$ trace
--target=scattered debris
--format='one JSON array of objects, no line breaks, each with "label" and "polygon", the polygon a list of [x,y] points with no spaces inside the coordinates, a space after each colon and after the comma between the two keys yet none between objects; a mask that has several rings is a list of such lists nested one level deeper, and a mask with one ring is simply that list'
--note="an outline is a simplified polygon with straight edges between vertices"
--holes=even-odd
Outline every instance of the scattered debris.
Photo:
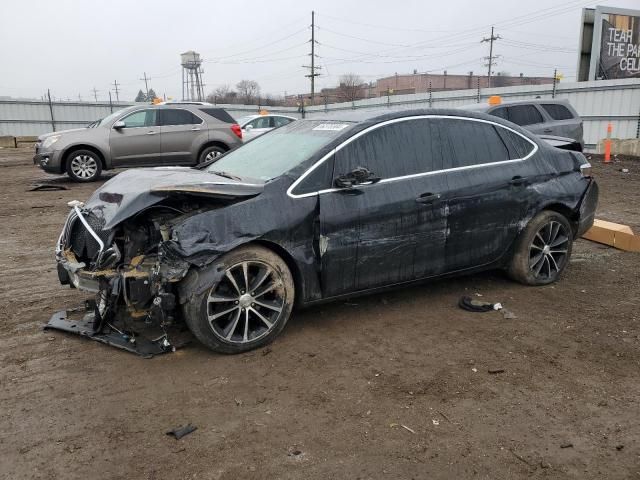
[{"label": "scattered debris", "polygon": [[189,423],[189,424],[183,426],[177,427],[172,430],[166,432],[166,436],[167,435],[173,436],[176,440],[180,440],[183,437],[197,430],[197,427],[196,427]]},{"label": "scattered debris", "polygon": [[33,209],[39,209],[52,208],[55,206],[53,205],[36,205],[29,207]]},{"label": "scattered debris", "polygon": [[629,169],[625,168],[623,168],[619,170],[623,173],[629,173]]},{"label": "scattered debris", "polygon": [[531,467],[533,467],[533,465],[523,457],[511,449],[508,450],[518,459],[524,463]]},{"label": "scattered debris", "polygon": [[503,308],[499,311],[502,313],[504,319],[507,320],[516,319],[519,317],[509,310]]},{"label": "scattered debris", "polygon": [[543,459],[543,460],[540,461],[540,467],[544,469],[546,469],[551,468],[551,464]]},{"label": "scattered debris", "polygon": [[48,184],[34,184],[26,191],[51,191],[68,190],[67,186],[62,185]]},{"label": "scattered debris", "polygon": [[434,426],[438,426],[440,423],[440,421],[436,419],[432,419],[432,422]]},{"label": "scattered debris", "polygon": [[237,406],[241,406],[243,405],[243,401],[240,399],[236,398],[234,399]]},{"label": "scattered debris", "polygon": [[574,445],[570,442],[566,442],[562,444],[561,443],[560,448],[572,448],[573,446]]},{"label": "scattered debris", "polygon": [[293,457],[299,457],[303,455],[304,455],[303,451],[296,447],[291,447],[288,452],[288,456]]},{"label": "scattered debris", "polygon": [[450,423],[454,424],[453,423],[442,411],[441,411],[437,411],[444,419]]},{"label": "scattered debris", "polygon": [[478,369],[477,371],[477,368],[473,367],[471,370],[475,373],[477,373]]},{"label": "scattered debris", "polygon": [[491,374],[495,374],[504,373],[505,371],[505,369],[501,368],[491,368],[493,369],[488,369],[488,373]]},{"label": "scattered debris", "polygon": [[486,312],[495,310],[494,304],[492,303],[475,300],[468,296],[464,296],[458,301],[458,306],[463,309],[472,312]]},{"label": "scattered debris", "polygon": [[272,351],[273,350],[269,347],[266,348],[262,350],[262,355],[265,356],[271,353]]},{"label": "scattered debris", "polygon": [[412,429],[409,427],[405,425],[401,424],[400,426],[406,430],[414,434],[416,434],[416,432]]},{"label": "scattered debris", "polygon": [[620,444],[615,446],[616,450],[621,451],[624,447],[624,445]]}]

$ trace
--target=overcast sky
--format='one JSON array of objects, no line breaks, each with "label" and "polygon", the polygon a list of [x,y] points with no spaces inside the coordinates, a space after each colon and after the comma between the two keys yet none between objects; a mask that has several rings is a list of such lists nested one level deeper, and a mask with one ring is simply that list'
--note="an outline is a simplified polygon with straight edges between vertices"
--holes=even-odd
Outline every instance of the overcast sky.
[{"label": "overcast sky", "polygon": [[98,100],[106,100],[115,79],[121,84],[120,99],[130,101],[145,84],[140,79],[145,71],[151,78],[150,85],[158,93],[178,99],[181,95],[180,53],[192,49],[204,57],[204,79],[207,93],[220,85],[234,85],[241,79],[258,80],[263,94],[303,93],[310,89],[302,65],[309,65],[311,9],[316,11],[317,62],[322,68],[316,89],[336,85],[341,74],[354,72],[367,81],[391,74],[446,70],[450,73],[486,72],[482,57],[488,55],[488,44],[479,41],[489,36],[492,23],[502,38],[496,42],[494,52],[500,55],[496,69],[514,74],[551,75],[555,66],[569,82],[575,78],[581,7],[599,4],[627,8],[639,8],[638,0],[618,0],[611,2],[540,0],[535,2],[459,0],[436,1],[404,0],[324,0],[316,2],[297,0],[236,1],[188,0],[123,1],[3,0],[0,21],[0,96],[40,97],[49,87],[55,98],[93,100],[93,87],[97,89]]}]

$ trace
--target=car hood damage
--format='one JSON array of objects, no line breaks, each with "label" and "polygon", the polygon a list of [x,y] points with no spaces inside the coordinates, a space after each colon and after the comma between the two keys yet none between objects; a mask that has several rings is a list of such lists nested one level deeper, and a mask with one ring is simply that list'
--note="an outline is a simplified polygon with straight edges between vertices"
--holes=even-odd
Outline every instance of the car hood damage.
[{"label": "car hood damage", "polygon": [[225,178],[205,171],[192,169],[187,167],[159,167],[156,168],[129,170],[118,175],[96,190],[86,203],[85,207],[101,217],[104,222],[103,229],[110,229],[145,209],[156,204],[173,195],[181,195],[203,197],[231,202],[256,196],[263,192],[264,184],[252,183]]}]

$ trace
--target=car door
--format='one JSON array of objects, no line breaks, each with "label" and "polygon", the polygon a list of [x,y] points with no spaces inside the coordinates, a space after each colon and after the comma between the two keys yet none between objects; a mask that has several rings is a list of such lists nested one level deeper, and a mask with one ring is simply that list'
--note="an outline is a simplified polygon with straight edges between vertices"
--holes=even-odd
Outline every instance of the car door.
[{"label": "car door", "polygon": [[112,160],[114,166],[135,166],[156,165],[160,163],[160,151],[161,139],[160,130],[157,124],[157,109],[143,109],[128,114],[115,123],[123,122],[124,126],[120,128],[111,127],[109,141]]},{"label": "car door", "polygon": [[[440,152],[440,141],[437,130],[428,118],[394,120],[358,134],[336,151],[333,161],[334,188],[319,194],[320,226],[321,276],[324,296],[328,297],[412,280],[439,274],[444,270],[444,251],[446,232],[446,207],[440,200],[440,193],[446,190],[445,177],[439,172]],[[335,179],[345,179],[344,175],[365,167],[373,176],[381,179],[356,184],[349,188],[335,188]]]},{"label": "car door", "polygon": [[507,116],[508,120],[538,135],[545,134],[551,134],[552,130],[549,126],[542,114],[534,104],[518,104],[516,105],[510,105],[506,106]]},{"label": "car door", "polygon": [[[441,118],[440,123],[446,142],[444,159],[447,176],[448,191],[442,196],[448,207],[448,236],[445,251],[447,273],[488,264],[497,260],[506,252],[516,237],[529,200],[527,186],[531,181],[532,174],[527,163],[519,159],[527,156],[535,147],[533,143],[516,133],[493,123],[475,119],[453,118]],[[515,140],[509,137],[515,135]]]},{"label": "car door", "polygon": [[548,125],[552,130],[551,135],[570,138],[584,144],[583,135],[583,130],[582,121],[577,114],[575,114],[566,106],[560,103],[540,103],[540,108],[550,117],[551,121]]},{"label": "car door", "polygon": [[162,160],[164,164],[174,165],[181,164],[193,164],[196,160],[197,151],[194,152],[194,145],[199,136],[206,134],[206,130],[203,120],[193,113],[188,110],[179,108],[165,108],[159,110],[160,120],[160,126],[162,135],[161,140],[161,146]]},{"label": "car door", "polygon": [[274,128],[274,124],[273,117],[269,116],[261,116],[247,123],[243,129],[243,138],[247,140],[254,138],[263,134],[269,131]]}]

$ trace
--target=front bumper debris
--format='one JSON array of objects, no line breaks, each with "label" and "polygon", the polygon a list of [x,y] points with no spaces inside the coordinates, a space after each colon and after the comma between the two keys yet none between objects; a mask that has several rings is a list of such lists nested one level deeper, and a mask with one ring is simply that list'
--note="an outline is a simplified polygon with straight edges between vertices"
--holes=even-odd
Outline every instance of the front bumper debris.
[{"label": "front bumper debris", "polygon": [[52,329],[79,335],[104,344],[130,352],[145,358],[151,358],[157,355],[173,352],[191,342],[192,336],[186,328],[180,328],[176,326],[159,329],[151,325],[138,325],[121,330],[108,323],[96,331],[96,317],[94,306],[90,301],[85,306],[70,310],[56,312],[44,327],[44,330]]}]

